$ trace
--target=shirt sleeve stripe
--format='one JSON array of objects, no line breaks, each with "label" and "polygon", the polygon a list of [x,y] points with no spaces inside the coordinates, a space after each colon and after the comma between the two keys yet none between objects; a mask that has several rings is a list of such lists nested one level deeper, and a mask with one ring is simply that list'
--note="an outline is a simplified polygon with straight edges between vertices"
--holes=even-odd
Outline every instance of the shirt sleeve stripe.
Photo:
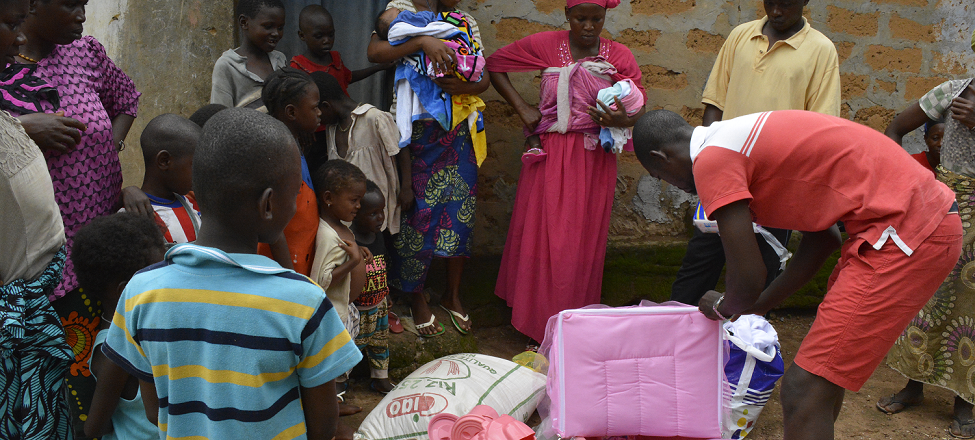
[{"label": "shirt sleeve stripe", "polygon": [[138,352],[142,357],[146,357],[146,356],[140,345],[137,343],[130,333],[128,328],[126,326],[126,322],[124,316],[120,313],[115,313],[113,317],[112,325],[117,327],[122,330],[123,330],[126,340],[135,347]]},{"label": "shirt sleeve stripe", "polygon": [[152,374],[143,371],[137,368],[113,349],[106,342],[101,345],[102,353],[113,362],[118,365],[124,370],[138,379],[145,382],[153,383],[154,379]]},{"label": "shirt sleeve stripe", "polygon": [[250,374],[229,370],[212,370],[200,365],[187,365],[176,367],[171,367],[167,364],[160,364],[152,367],[152,375],[157,378],[168,377],[169,381],[192,378],[198,378],[210,383],[230,383],[236,385],[257,388],[267,383],[279,381],[287,378],[295,372],[293,368],[286,371],[255,374]]},{"label": "shirt sleeve stripe", "polygon": [[177,302],[196,303],[234,307],[243,307],[291,316],[307,320],[316,312],[312,307],[289,301],[271,298],[259,295],[200,289],[157,289],[147,291],[134,296],[125,301],[125,311],[129,312],[139,305],[154,303],[173,303]]},{"label": "shirt sleeve stripe", "polygon": [[325,344],[319,352],[311,356],[306,357],[298,364],[298,368],[304,369],[313,368],[319,365],[320,363],[351,341],[351,337],[348,332],[343,329],[342,331]]}]

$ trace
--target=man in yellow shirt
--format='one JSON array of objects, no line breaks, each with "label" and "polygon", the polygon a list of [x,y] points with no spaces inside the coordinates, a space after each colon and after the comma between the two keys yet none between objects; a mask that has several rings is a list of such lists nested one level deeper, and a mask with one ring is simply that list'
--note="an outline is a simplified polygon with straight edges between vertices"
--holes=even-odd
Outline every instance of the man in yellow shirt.
[{"label": "man in yellow shirt", "polygon": [[[732,31],[719,52],[702,96],[705,109],[702,125],[709,126],[713,122],[764,111],[798,109],[839,116],[841,99],[838,57],[833,43],[822,33],[812,28],[801,15],[808,0],[764,0],[767,17],[739,25]],[[725,262],[725,256],[719,235],[695,230],[672,288],[671,299],[695,306],[706,292],[715,288]],[[767,268],[766,286],[780,273],[780,257],[764,237],[759,237],[760,248]],[[790,231],[765,228],[783,245],[787,244]]]}]

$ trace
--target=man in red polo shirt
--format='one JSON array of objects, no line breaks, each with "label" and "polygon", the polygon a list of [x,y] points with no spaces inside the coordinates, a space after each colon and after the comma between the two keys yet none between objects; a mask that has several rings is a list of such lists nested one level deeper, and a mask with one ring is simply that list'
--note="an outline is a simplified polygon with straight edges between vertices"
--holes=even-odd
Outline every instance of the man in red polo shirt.
[{"label": "man in red polo shirt", "polygon": [[[643,116],[634,127],[635,154],[650,174],[699,197],[708,217],[717,221],[727,260],[726,293],[710,291],[698,303],[702,312],[713,320],[747,313],[764,314],[808,282],[841,243],[842,255],[830,278],[827,293],[791,367],[782,380],[785,439],[833,439],[833,424],[842,404],[845,389],[858,391],[914,316],[925,305],[954,266],[961,251],[962,228],[952,192],[894,142],[870,128],[839,118],[805,111],[789,110],[752,114],[694,129],[676,113],[658,109]],[[799,248],[784,273],[765,289],[766,271],[752,227],[753,221],[764,226],[804,231]],[[844,243],[834,223],[842,220],[850,237]]]}]

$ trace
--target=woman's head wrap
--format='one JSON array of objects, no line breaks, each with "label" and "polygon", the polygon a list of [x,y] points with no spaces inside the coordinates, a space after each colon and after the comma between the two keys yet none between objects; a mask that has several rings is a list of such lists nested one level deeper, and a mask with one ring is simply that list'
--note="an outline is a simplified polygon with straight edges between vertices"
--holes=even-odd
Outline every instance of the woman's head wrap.
[{"label": "woman's head wrap", "polygon": [[567,0],[567,8],[571,8],[580,4],[586,3],[590,3],[598,5],[607,9],[611,9],[614,8],[620,4],[620,0]]}]

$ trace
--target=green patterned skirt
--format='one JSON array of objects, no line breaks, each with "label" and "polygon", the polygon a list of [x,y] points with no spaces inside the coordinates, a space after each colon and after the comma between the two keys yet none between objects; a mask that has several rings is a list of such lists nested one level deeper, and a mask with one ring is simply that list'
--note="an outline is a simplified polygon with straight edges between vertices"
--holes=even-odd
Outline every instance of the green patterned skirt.
[{"label": "green patterned skirt", "polygon": [[975,230],[972,217],[975,210],[975,179],[948,171],[939,166],[937,172],[938,178],[955,192],[964,229],[962,253],[955,267],[927,305],[920,311],[897,341],[887,357],[887,364],[912,380],[949,389],[970,403],[975,402]]}]

